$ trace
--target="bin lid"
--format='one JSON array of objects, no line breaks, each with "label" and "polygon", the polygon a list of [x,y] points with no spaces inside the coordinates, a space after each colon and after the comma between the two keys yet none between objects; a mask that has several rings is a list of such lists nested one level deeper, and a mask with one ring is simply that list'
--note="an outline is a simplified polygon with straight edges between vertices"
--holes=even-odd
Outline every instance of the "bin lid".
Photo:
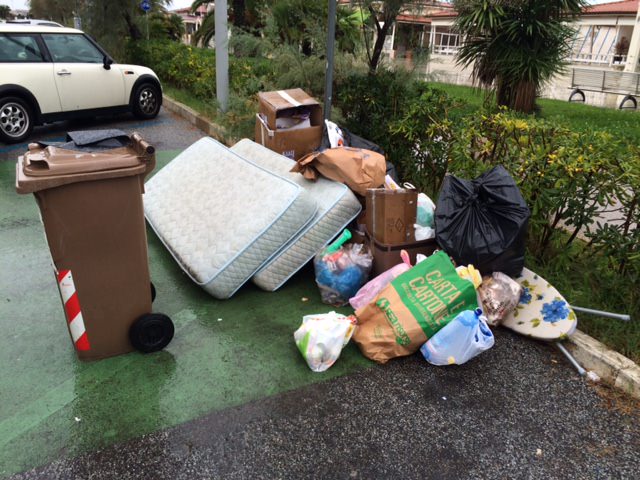
[{"label": "bin lid", "polygon": [[16,188],[18,193],[28,193],[78,182],[138,175],[146,173],[152,169],[155,163],[154,159],[150,161],[149,155],[145,154],[140,155],[135,143],[130,147],[123,147],[95,152],[84,152],[76,150],[71,150],[50,145],[45,147],[33,142],[26,153],[20,157],[16,166]]}]

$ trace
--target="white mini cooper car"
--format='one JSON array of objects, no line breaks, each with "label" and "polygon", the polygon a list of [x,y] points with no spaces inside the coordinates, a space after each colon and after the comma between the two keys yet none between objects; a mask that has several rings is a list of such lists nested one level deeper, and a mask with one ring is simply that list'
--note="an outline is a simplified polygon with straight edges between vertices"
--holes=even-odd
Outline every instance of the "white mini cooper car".
[{"label": "white mini cooper car", "polygon": [[96,42],[79,30],[59,27],[0,24],[0,141],[11,143],[23,141],[29,136],[34,126],[61,120],[83,117],[92,117],[130,111],[140,118],[147,119],[154,118],[159,112],[162,102],[162,89],[159,81],[153,70],[141,66],[117,64]]}]

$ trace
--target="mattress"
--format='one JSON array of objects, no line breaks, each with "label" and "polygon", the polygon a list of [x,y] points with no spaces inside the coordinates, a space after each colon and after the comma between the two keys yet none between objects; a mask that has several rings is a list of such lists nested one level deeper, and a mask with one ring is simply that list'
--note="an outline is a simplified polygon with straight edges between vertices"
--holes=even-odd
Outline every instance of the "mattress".
[{"label": "mattress", "polygon": [[241,286],[274,254],[314,218],[318,207],[309,193],[295,182],[277,175],[246,160],[215,140],[205,137],[188,147],[145,184],[144,207],[147,221],[181,267],[191,279],[216,298],[227,299]]},{"label": "mattress", "polygon": [[275,291],[310,260],[360,213],[362,206],[350,189],[343,184],[321,177],[315,182],[308,181],[301,174],[288,172],[296,162],[247,139],[243,139],[230,149],[237,154],[261,167],[290,179],[304,188],[317,203],[318,209],[313,220],[294,237],[253,276],[252,281],[261,288],[268,291]]}]

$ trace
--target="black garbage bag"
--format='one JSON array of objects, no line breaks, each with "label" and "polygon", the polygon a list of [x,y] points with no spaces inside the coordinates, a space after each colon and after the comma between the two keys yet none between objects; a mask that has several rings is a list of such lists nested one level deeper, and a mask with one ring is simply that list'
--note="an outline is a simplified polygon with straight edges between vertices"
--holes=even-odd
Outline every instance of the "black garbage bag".
[{"label": "black garbage bag", "polygon": [[[345,128],[338,126],[344,139],[344,146],[369,150],[379,153],[384,156],[385,154],[384,150],[378,145],[351,132]],[[329,138],[326,123],[324,123],[321,144],[319,148],[320,151],[330,148],[332,148]]]},{"label": "black garbage bag", "polygon": [[435,216],[436,239],[438,243],[455,261],[459,265],[473,264],[484,276],[498,270],[512,277],[520,274],[524,265],[525,240],[530,212],[514,180],[503,166],[497,166],[473,180],[466,180],[450,175],[445,177],[436,207]]}]

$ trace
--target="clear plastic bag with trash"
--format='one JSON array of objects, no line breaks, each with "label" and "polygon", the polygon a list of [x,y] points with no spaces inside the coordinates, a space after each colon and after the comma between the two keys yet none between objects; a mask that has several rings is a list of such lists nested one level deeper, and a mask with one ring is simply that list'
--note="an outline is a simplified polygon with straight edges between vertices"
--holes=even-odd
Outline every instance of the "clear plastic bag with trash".
[{"label": "clear plastic bag with trash", "polygon": [[321,294],[322,302],[334,306],[343,306],[347,304],[350,298],[354,296],[366,281],[372,267],[373,257],[367,246],[362,244],[344,244],[351,239],[350,231],[346,228],[339,238],[315,256],[314,260],[315,278]]},{"label": "clear plastic bag with trash", "polygon": [[440,366],[456,364],[460,366],[494,345],[494,337],[481,310],[479,308],[474,311],[468,310],[461,312],[449,323],[428,340],[420,349],[425,359],[431,364]]},{"label": "clear plastic bag with trash", "polygon": [[294,338],[296,345],[312,371],[317,372],[323,372],[332,366],[339,357],[343,348],[349,341],[355,328],[356,322],[356,316],[346,316],[332,311],[328,313],[307,315],[303,317],[302,325],[294,333]]},{"label": "clear plastic bag with trash", "polygon": [[492,326],[497,326],[515,309],[519,302],[523,289],[520,284],[508,276],[501,272],[493,272],[492,275],[484,277],[482,283],[478,289],[478,295],[487,318],[487,323]]}]

